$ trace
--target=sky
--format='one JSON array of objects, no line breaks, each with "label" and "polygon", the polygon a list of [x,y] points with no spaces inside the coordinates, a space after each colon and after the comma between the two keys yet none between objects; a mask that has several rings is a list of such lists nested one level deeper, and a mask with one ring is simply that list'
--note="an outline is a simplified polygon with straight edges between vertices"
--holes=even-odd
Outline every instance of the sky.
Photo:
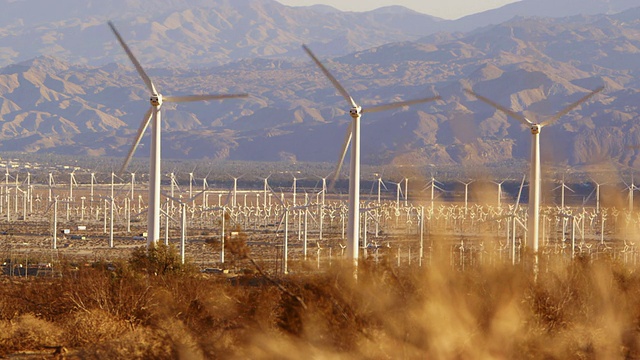
[{"label": "sky", "polygon": [[518,1],[519,0],[444,0],[436,1],[414,0],[276,0],[281,3],[292,6],[305,6],[317,4],[323,4],[332,6],[343,11],[367,11],[386,6],[395,5],[400,5],[422,13],[446,19],[456,19],[471,14],[495,8]]}]

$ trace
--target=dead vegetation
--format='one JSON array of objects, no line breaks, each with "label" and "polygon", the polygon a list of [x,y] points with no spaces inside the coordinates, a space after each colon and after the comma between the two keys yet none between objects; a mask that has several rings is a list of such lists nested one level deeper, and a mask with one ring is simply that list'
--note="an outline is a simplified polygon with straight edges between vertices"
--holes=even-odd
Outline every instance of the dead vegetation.
[{"label": "dead vegetation", "polygon": [[144,358],[165,359],[304,358],[429,358],[440,359],[501,358],[636,358],[640,356],[640,278],[638,270],[609,259],[578,258],[568,265],[543,264],[536,280],[526,267],[509,265],[475,266],[461,271],[452,269],[446,260],[423,267],[398,267],[384,262],[362,261],[356,281],[351,270],[340,263],[324,272],[301,271],[279,279],[262,273],[242,244],[230,244],[231,256],[238,266],[256,270],[237,277],[203,275],[186,266],[181,266],[174,249],[161,246],[148,253],[142,250],[135,251],[127,262],[64,270],[60,278],[4,278],[0,291],[0,357],[18,358],[35,353],[53,357],[93,359]]}]

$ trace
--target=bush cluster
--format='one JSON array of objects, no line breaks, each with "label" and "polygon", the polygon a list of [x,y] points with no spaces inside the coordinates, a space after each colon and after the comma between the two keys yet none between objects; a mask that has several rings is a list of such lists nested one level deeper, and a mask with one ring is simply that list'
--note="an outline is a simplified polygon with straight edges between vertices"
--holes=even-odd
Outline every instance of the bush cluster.
[{"label": "bush cluster", "polygon": [[[49,354],[64,349],[68,358],[97,359],[144,359],[346,358],[420,358],[449,359],[487,358],[636,358],[640,356],[640,278],[638,269],[624,266],[612,260],[593,261],[580,257],[568,265],[545,266],[545,271],[535,275],[527,267],[504,265],[478,265],[463,271],[451,269],[446,260],[423,267],[402,267],[369,261],[361,262],[356,279],[352,267],[338,263],[326,271],[318,272],[299,263],[297,275],[275,278],[260,272],[234,277],[201,274],[181,264],[174,248],[160,247],[149,250],[137,249],[127,261],[65,271],[59,278],[4,278],[0,291],[0,358],[30,352]],[[237,260],[247,266],[257,266],[240,245]]]}]

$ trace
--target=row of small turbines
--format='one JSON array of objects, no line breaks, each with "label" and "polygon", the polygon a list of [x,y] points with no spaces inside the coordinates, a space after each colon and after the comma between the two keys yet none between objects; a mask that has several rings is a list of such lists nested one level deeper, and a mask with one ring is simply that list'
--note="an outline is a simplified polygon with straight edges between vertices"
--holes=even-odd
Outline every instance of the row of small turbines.
[{"label": "row of small turbines", "polygon": [[[161,148],[161,109],[163,102],[186,102],[241,98],[246,98],[248,94],[169,96],[163,96],[157,89],[113,24],[109,21],[109,26],[150,92],[150,100],[151,106],[140,125],[132,146],[122,166],[121,172],[125,171],[147,127],[151,124],[152,140],[150,157],[148,221],[148,246],[157,241],[160,233],[160,199],[161,191],[160,184],[161,172],[160,168]],[[334,180],[338,176],[348,149],[351,150],[349,181],[349,201],[347,240],[347,258],[356,265],[358,261],[360,195],[360,135],[361,118],[363,114],[390,110],[440,100],[439,96],[399,102],[365,108],[359,105],[341,84],[307,46],[303,45],[304,50],[347,102],[352,121],[345,137],[337,167],[334,176]],[[528,231],[528,245],[535,254],[538,250],[541,168],[540,170],[540,132],[542,128],[551,125],[568,113],[601,91],[604,87],[600,87],[565,108],[547,120],[539,122],[529,120],[524,116],[468,89],[466,92],[531,128],[532,139],[530,171]]]},{"label": "row of small turbines", "polygon": [[[233,184],[223,188],[208,188],[206,177],[202,179],[202,191],[198,191],[195,176],[189,172],[189,186],[178,185],[176,173],[165,174],[170,181],[170,189],[165,188],[163,213],[165,243],[168,243],[168,223],[177,220],[180,224],[181,253],[184,257],[187,216],[191,216],[191,223],[204,225],[201,229],[213,226],[212,218],[225,219],[225,215],[248,230],[251,226],[267,229],[267,224],[278,224],[278,230],[283,232],[283,245],[287,244],[292,225],[298,223],[298,238],[304,235],[304,252],[306,256],[307,235],[317,231],[319,241],[323,236],[323,220],[330,217],[333,224],[335,219],[341,225],[343,242],[345,235],[345,228],[348,206],[341,201],[325,202],[326,178],[322,178],[322,187],[304,188],[297,185],[298,175],[293,175],[293,185],[273,188],[268,184],[270,176],[264,177],[264,189],[239,189],[236,182],[243,176],[233,177]],[[503,181],[492,182],[497,185],[497,202],[468,206],[469,187],[476,181],[457,180],[464,188],[464,201],[445,206],[442,202],[434,208],[434,191],[454,193],[460,198],[461,192],[460,186],[447,190],[444,185],[432,177],[423,189],[420,196],[414,195],[414,199],[421,198],[421,204],[428,203],[431,191],[431,206],[416,206],[408,202],[408,177],[396,182],[386,181],[395,185],[395,191],[386,190],[383,202],[380,195],[385,183],[378,174],[369,195],[359,213],[360,219],[364,224],[359,230],[360,248],[372,245],[367,240],[367,221],[374,241],[379,241],[378,226],[389,229],[412,229],[421,234],[420,251],[416,253],[422,255],[422,234],[425,224],[430,228],[445,224],[445,228],[452,226],[460,236],[481,232],[479,225],[493,222],[506,226],[507,244],[515,251],[516,228],[525,230],[523,238],[527,237],[525,223],[528,217],[519,209],[520,197],[524,183],[523,177],[515,206],[509,205],[508,211],[501,205]],[[74,222],[93,219],[98,222],[99,212],[104,218],[105,234],[109,232],[109,247],[113,247],[114,212],[121,222],[126,220],[128,234],[131,217],[138,217],[147,210],[141,202],[140,190],[133,172],[128,183],[111,172],[110,181],[98,184],[95,173],[68,173],[68,194],[63,190],[67,188],[67,183],[57,183],[52,172],[48,177],[48,184],[33,184],[29,173],[24,176],[18,172],[12,177],[6,172],[4,186],[0,188],[0,214],[5,206],[8,222],[12,212],[17,214],[18,199],[22,199],[23,213],[34,204],[27,194],[36,193],[37,213],[53,211],[53,225],[57,225],[58,203],[67,207],[67,224],[71,212],[76,212]],[[542,224],[542,243],[549,239],[550,219],[555,219],[557,237],[557,221],[562,221],[562,234],[566,233],[566,226],[571,224],[571,251],[585,242],[585,223],[593,231],[599,231],[600,244],[604,243],[605,221],[609,224],[608,231],[626,231],[621,234],[631,240],[628,230],[637,228],[638,219],[630,217],[632,210],[624,214],[626,226],[619,227],[617,219],[620,212],[616,208],[599,210],[599,189],[602,184],[594,182],[593,191],[582,203],[582,208],[565,206],[565,189],[571,189],[563,182],[554,190],[560,189],[560,199],[555,206],[540,210],[540,216],[545,218]],[[208,200],[211,195],[217,196],[218,204],[212,206]],[[595,193],[595,206],[585,205]],[[283,264],[286,272],[287,252],[285,246]],[[630,194],[637,189],[631,181]],[[225,263],[223,246],[220,263]],[[173,202],[180,203],[179,209],[172,207]],[[56,228],[52,246],[56,246]],[[221,239],[225,238],[223,221]],[[137,210],[133,202],[137,193]],[[85,217],[85,210],[89,210],[89,216]],[[579,233],[582,239],[576,242]],[[105,179],[104,173],[98,178]],[[377,184],[377,194],[373,188]]]}]

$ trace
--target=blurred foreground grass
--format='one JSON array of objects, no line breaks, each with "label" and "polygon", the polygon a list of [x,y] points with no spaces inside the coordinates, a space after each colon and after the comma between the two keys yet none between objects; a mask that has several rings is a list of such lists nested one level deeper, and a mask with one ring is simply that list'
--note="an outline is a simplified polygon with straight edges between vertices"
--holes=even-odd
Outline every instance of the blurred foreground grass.
[{"label": "blurred foreground grass", "polygon": [[594,260],[581,256],[568,264],[548,258],[536,279],[525,265],[476,265],[463,271],[451,269],[448,254],[434,258],[429,267],[399,267],[383,262],[362,261],[356,282],[350,269],[338,263],[326,272],[314,272],[304,264],[296,264],[297,274],[275,279],[261,274],[244,247],[231,245],[231,259],[237,267],[254,270],[233,278],[219,275],[204,275],[179,264],[174,249],[161,247],[149,254],[143,249],[136,250],[128,261],[108,266],[95,265],[74,270],[64,270],[59,278],[3,278],[0,287],[0,357],[26,358],[30,356],[93,359],[217,359],[309,359],[352,359],[356,358],[395,359],[583,359],[640,358],[640,278],[638,269],[606,258]]}]

